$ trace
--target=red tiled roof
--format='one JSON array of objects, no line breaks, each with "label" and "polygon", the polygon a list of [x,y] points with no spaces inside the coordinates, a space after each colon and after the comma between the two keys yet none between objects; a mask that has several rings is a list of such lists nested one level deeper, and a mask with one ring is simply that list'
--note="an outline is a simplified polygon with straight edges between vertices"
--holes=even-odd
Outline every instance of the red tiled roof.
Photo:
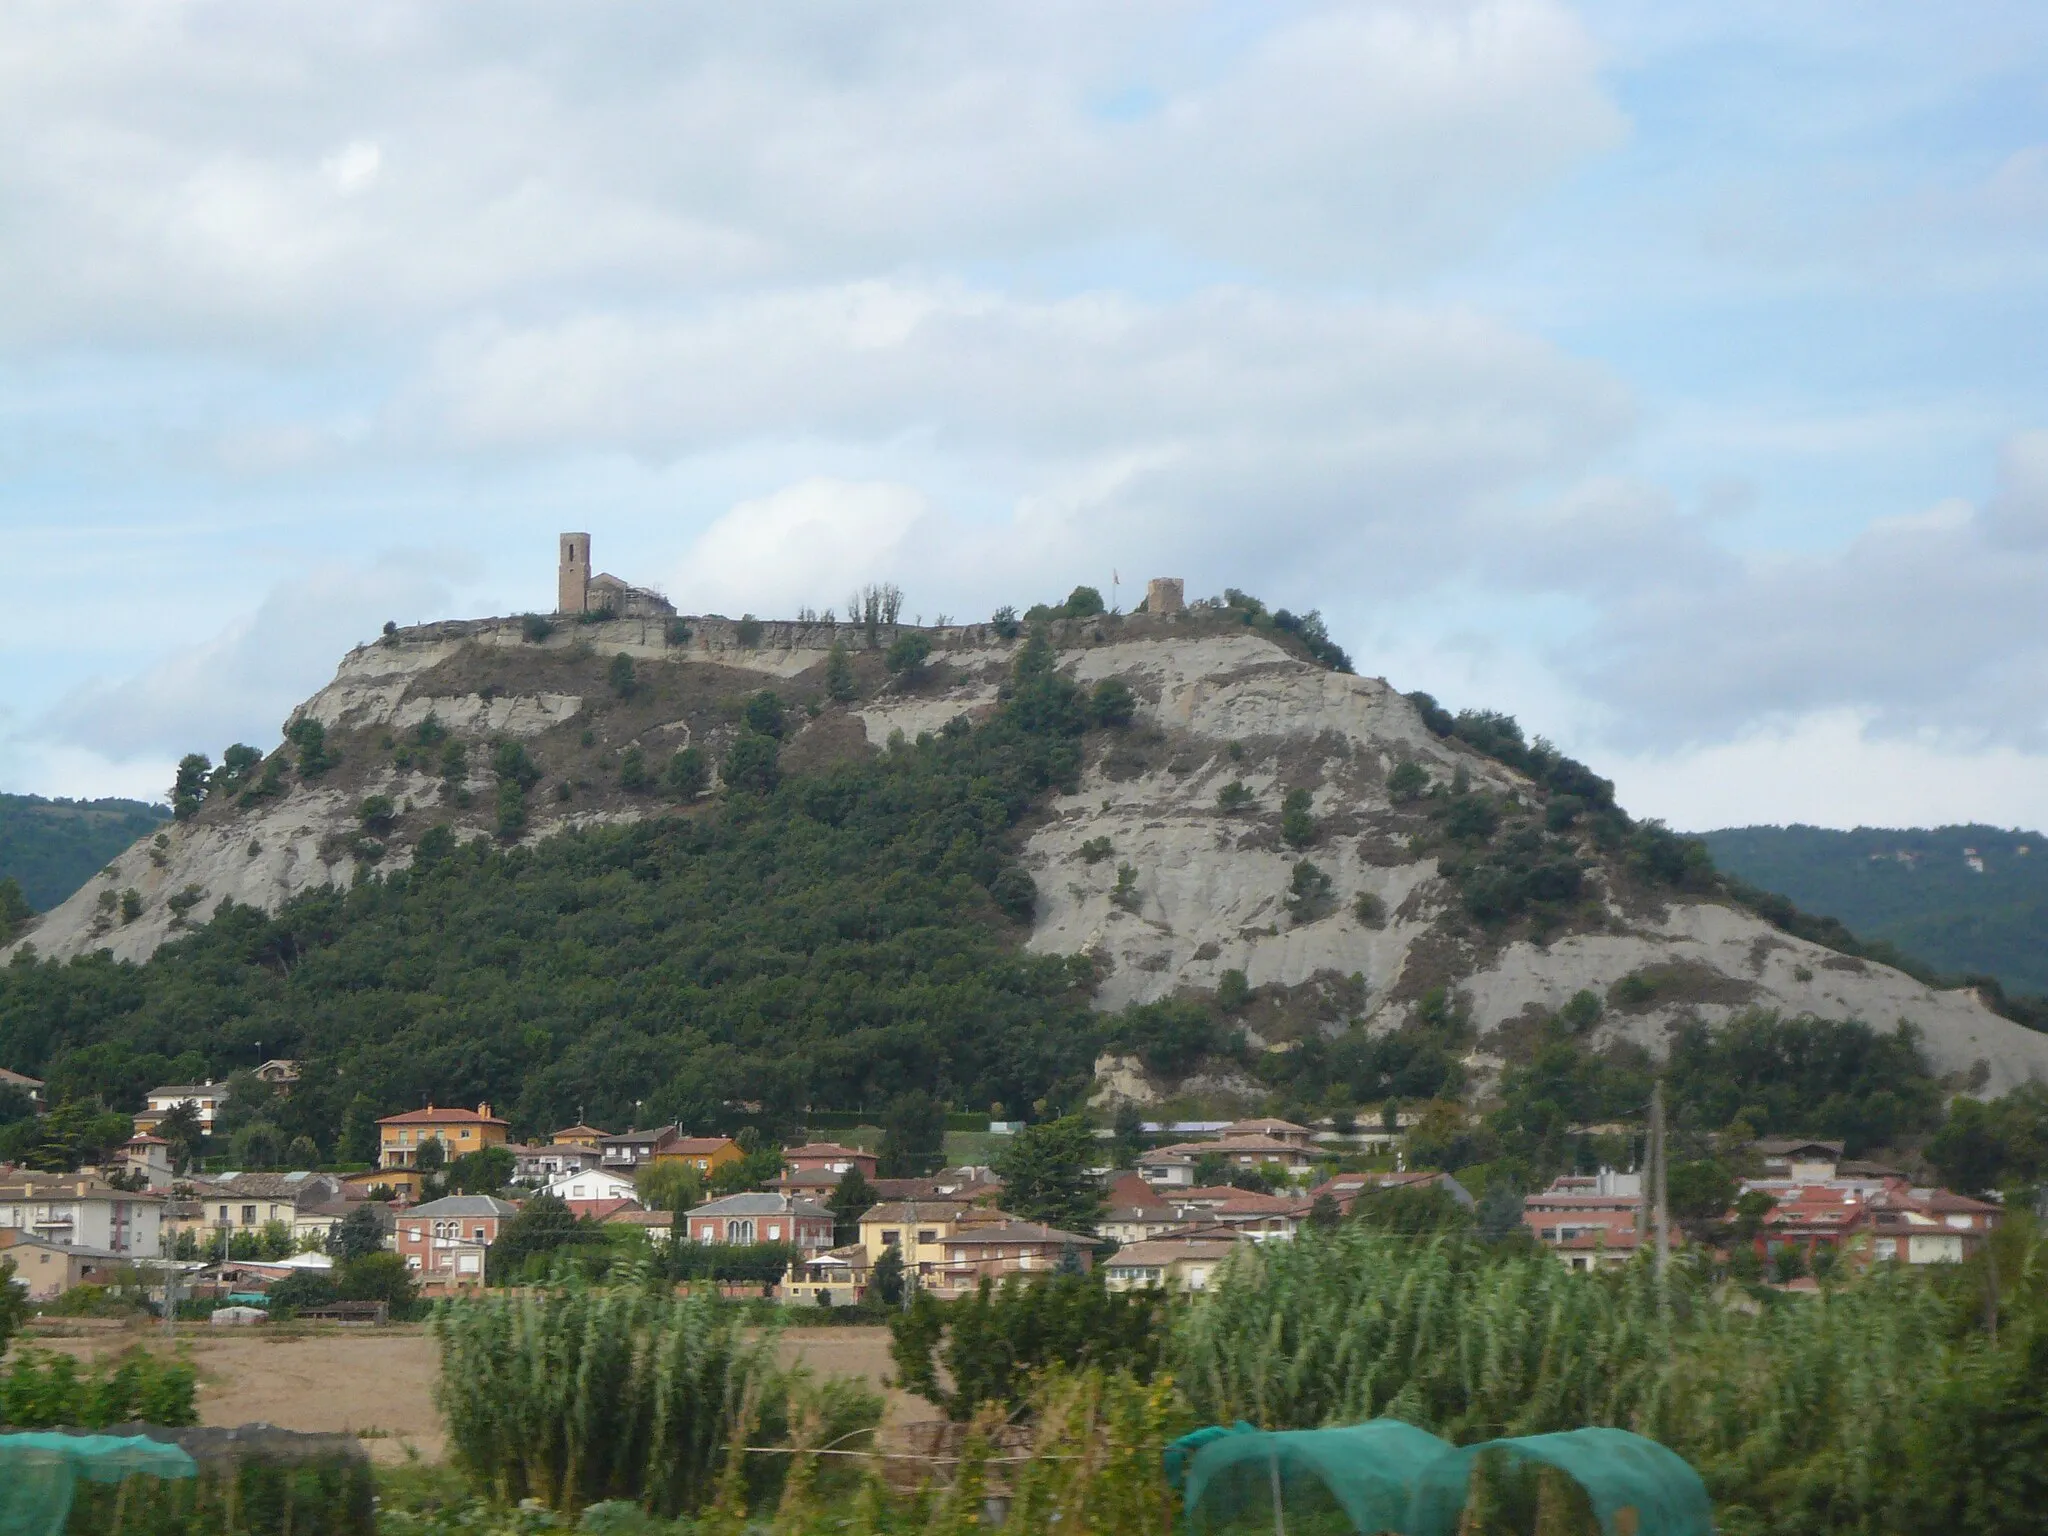
[{"label": "red tiled roof", "polygon": [[382,1118],[376,1122],[381,1125],[450,1124],[455,1123],[509,1125],[508,1121],[484,1112],[489,1106],[480,1106],[479,1110],[452,1108],[438,1108],[431,1105],[423,1109]]}]

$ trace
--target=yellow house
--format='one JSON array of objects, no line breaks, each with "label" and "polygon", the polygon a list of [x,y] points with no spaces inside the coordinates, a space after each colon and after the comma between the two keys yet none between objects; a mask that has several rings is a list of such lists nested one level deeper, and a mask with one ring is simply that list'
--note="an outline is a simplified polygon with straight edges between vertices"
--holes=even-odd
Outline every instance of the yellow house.
[{"label": "yellow house", "polygon": [[389,1189],[395,1199],[415,1204],[421,1199],[423,1191],[423,1176],[414,1169],[380,1169],[368,1172],[348,1175],[342,1179],[343,1188],[349,1198],[361,1199],[368,1198],[371,1191],[381,1188]]},{"label": "yellow house", "polygon": [[961,1202],[923,1200],[914,1202],[888,1202],[874,1206],[862,1216],[859,1225],[861,1244],[871,1265],[891,1248],[900,1252],[906,1272],[929,1278],[935,1276],[947,1262],[947,1240],[968,1227],[1005,1223],[1013,1219],[1001,1212]]},{"label": "yellow house", "polygon": [[416,1166],[419,1148],[430,1140],[440,1140],[447,1160],[470,1154],[489,1146],[504,1146],[509,1138],[509,1122],[491,1115],[489,1103],[480,1103],[475,1110],[429,1107],[380,1119],[380,1169],[400,1169]]},{"label": "yellow house", "polygon": [[743,1160],[745,1153],[733,1139],[722,1137],[677,1137],[657,1147],[652,1158],[655,1164],[682,1163],[694,1169],[706,1179],[719,1168]]},{"label": "yellow house", "polygon": [[554,1132],[550,1138],[550,1145],[597,1148],[600,1142],[608,1133],[586,1124],[580,1123]]}]

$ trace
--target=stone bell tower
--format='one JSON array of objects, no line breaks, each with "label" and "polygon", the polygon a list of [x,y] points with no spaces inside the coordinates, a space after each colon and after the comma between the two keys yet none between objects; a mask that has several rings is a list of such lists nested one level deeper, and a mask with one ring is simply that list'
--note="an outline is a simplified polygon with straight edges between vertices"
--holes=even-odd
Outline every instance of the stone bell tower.
[{"label": "stone bell tower", "polygon": [[580,614],[587,611],[591,575],[590,536],[587,532],[566,532],[561,534],[558,579],[558,612],[566,614]]}]

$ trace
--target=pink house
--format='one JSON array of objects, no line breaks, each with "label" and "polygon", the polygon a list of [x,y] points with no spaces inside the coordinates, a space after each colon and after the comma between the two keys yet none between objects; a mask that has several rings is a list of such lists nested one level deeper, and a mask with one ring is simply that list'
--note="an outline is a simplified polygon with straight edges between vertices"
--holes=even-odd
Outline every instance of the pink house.
[{"label": "pink house", "polygon": [[685,1218],[688,1241],[701,1244],[731,1244],[784,1243],[809,1253],[829,1251],[833,1246],[834,1217],[831,1211],[809,1200],[784,1194],[750,1191],[714,1200],[689,1210]]}]

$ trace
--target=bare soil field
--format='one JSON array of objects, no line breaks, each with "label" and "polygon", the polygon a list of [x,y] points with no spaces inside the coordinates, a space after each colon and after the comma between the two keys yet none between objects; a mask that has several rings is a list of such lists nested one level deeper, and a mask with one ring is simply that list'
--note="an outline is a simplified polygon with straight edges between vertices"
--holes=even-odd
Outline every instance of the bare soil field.
[{"label": "bare soil field", "polygon": [[[88,1361],[138,1346],[160,1353],[174,1350],[190,1359],[199,1373],[198,1405],[202,1424],[223,1425],[263,1422],[298,1431],[336,1431],[363,1434],[376,1461],[402,1462],[411,1452],[430,1462],[442,1458],[445,1439],[432,1395],[439,1374],[436,1346],[423,1327],[403,1325],[374,1329],[261,1325],[245,1329],[180,1327],[173,1345],[158,1327],[95,1328],[48,1335],[31,1326],[17,1344],[62,1351]],[[929,1403],[881,1386],[890,1369],[888,1330],[881,1327],[789,1329],[777,1350],[785,1364],[805,1364],[819,1376],[860,1376],[885,1398],[885,1425],[938,1417]]]}]

